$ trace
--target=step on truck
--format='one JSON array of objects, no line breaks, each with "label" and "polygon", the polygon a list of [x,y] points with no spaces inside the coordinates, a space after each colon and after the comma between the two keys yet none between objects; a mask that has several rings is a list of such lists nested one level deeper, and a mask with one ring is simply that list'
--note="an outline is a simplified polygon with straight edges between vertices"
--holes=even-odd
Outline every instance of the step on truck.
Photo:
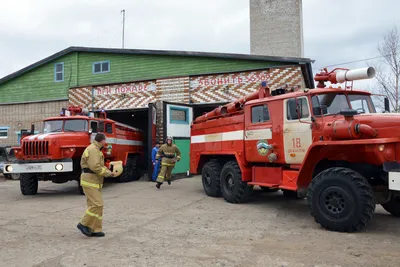
[{"label": "step on truck", "polygon": [[123,161],[124,171],[118,178],[118,182],[127,182],[139,179],[141,174],[139,168],[143,153],[143,132],[136,128],[108,119],[105,111],[96,112],[96,114],[80,107],[70,107],[60,112],[60,116],[48,118],[43,121],[43,129],[41,133],[35,134],[35,128],[33,123],[30,131],[21,131],[21,146],[12,148],[18,161],[4,165],[4,174],[20,173],[20,188],[23,195],[35,195],[38,190],[38,181],[51,181],[55,183],[65,183],[76,179],[81,195],[83,191],[79,183],[81,171],[80,160],[85,148],[94,140],[95,134],[100,132],[105,134],[107,143],[102,151],[105,159],[105,164],[108,168],[111,161]]},{"label": "step on truck", "polygon": [[[220,107],[195,119],[191,127],[190,170],[192,174],[201,174],[204,191],[208,195],[214,197],[222,196],[228,203],[246,203],[255,185],[267,191],[281,190],[285,196],[292,198],[307,198],[311,214],[322,227],[333,231],[346,232],[354,232],[364,229],[374,213],[376,203],[395,216],[400,216],[400,114],[389,113],[389,100],[385,98],[385,112],[377,113],[369,92],[353,89],[352,81],[374,77],[375,71],[372,67],[354,70],[336,69],[330,72],[325,69],[314,76],[318,84],[316,89],[289,90],[282,88],[271,92],[264,81],[257,92],[240,98],[236,101]],[[345,83],[344,88],[325,87],[328,81],[332,84]]]}]

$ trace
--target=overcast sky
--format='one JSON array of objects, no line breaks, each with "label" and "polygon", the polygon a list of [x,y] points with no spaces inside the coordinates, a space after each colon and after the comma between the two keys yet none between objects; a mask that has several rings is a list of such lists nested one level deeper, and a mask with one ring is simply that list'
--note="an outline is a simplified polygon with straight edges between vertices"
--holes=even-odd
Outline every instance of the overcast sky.
[{"label": "overcast sky", "polygon": [[[66,1],[46,0],[0,0],[0,77],[4,76],[70,46],[113,47],[121,47],[121,36],[122,22],[121,9],[126,9],[126,30],[125,47],[130,48],[245,53],[250,53],[249,0],[113,0],[70,0]],[[305,56],[316,60],[313,68],[378,56],[377,46],[384,34],[399,22],[400,1],[396,0],[368,1],[362,0],[303,0],[303,17]],[[365,62],[342,65],[352,68],[365,66]]]}]

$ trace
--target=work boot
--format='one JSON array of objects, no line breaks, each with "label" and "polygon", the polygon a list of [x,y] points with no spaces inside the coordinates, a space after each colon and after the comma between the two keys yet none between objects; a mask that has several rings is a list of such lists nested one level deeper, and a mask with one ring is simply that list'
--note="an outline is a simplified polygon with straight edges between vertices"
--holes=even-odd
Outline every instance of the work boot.
[{"label": "work boot", "polygon": [[168,181],[168,185],[171,185],[171,181],[169,179]]},{"label": "work boot", "polygon": [[159,189],[160,189],[160,188],[162,184],[163,183],[158,182],[157,183],[156,187]]},{"label": "work boot", "polygon": [[91,230],[88,227],[83,225],[80,222],[77,226],[77,227],[82,233],[83,234],[86,236],[90,237],[92,233],[91,234]]},{"label": "work boot", "polygon": [[94,232],[90,235],[93,237],[104,237],[105,235],[105,233],[103,232]]}]

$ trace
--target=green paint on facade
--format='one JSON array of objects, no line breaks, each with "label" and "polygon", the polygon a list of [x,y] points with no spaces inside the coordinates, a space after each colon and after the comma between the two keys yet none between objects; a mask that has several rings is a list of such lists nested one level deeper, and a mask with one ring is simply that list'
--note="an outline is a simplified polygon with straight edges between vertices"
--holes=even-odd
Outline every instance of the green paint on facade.
[{"label": "green paint on facade", "polygon": [[[64,56],[24,74],[8,81],[0,85],[0,103],[26,102],[61,99],[68,99],[68,89],[76,84],[76,63],[74,54],[70,54],[65,56]],[[55,82],[54,71],[54,63],[64,62],[64,82]]]},{"label": "green paint on facade", "polygon": [[[206,56],[168,55],[150,54],[108,53],[77,51],[71,51],[46,63],[35,66],[14,76],[10,79],[6,79],[0,82],[0,103],[13,103],[61,99],[68,99],[68,89],[72,87],[128,82],[173,77],[198,75],[216,73],[222,73],[260,69],[275,66],[292,65],[297,64],[292,62],[285,62],[266,60],[252,60],[240,58],[227,58]],[[110,61],[110,72],[99,74],[93,74],[93,63],[99,61]],[[55,82],[54,77],[54,64],[60,62],[64,62],[64,81],[60,82]]]}]

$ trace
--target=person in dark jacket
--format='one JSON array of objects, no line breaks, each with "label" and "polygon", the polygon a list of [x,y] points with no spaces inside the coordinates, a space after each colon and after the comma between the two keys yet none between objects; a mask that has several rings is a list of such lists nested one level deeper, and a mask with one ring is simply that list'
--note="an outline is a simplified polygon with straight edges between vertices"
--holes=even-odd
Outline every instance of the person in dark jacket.
[{"label": "person in dark jacket", "polygon": [[160,170],[160,166],[161,162],[156,157],[158,151],[160,147],[160,142],[158,141],[156,141],[156,145],[155,146],[152,150],[152,156],[151,154],[153,167],[152,181],[155,182],[157,179],[158,174]]}]

